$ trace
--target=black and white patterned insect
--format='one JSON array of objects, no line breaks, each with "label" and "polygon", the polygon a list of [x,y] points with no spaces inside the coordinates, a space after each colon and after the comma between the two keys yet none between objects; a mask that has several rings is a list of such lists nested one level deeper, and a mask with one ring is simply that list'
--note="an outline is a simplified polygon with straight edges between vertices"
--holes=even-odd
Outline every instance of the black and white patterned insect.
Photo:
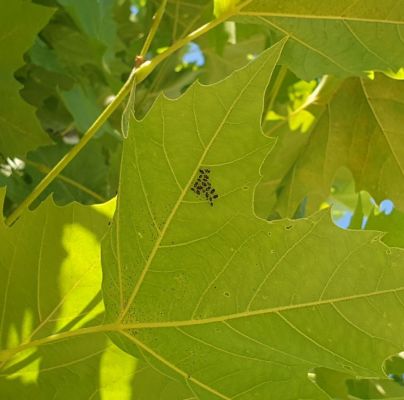
[{"label": "black and white patterned insect", "polygon": [[192,191],[198,196],[206,199],[212,207],[215,199],[219,197],[212,185],[210,181],[210,169],[205,168],[199,170],[199,175],[191,188]]}]

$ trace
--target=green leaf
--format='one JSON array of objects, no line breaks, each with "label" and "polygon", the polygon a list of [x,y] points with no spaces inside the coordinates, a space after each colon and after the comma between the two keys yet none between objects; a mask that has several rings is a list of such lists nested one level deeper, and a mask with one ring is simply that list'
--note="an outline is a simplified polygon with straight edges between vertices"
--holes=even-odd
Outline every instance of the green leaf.
[{"label": "green leaf", "polygon": [[366,229],[373,230],[377,230],[382,231],[387,233],[383,237],[383,241],[390,246],[399,247],[404,248],[404,233],[403,229],[404,223],[404,213],[394,209],[390,215],[382,213],[377,214],[371,213],[369,217],[368,221],[366,225]]},{"label": "green leaf", "polygon": [[[324,211],[306,220],[270,222],[255,217],[253,210],[254,188],[259,179],[258,169],[274,142],[263,136],[260,127],[265,87],[278,59],[283,44],[277,44],[251,64],[220,83],[210,86],[193,85],[179,100],[173,101],[160,97],[142,121],[132,120],[128,138],[124,143],[119,201],[112,229],[104,240],[102,249],[103,291],[111,337],[115,343],[127,352],[142,359],[163,376],[181,387],[171,398],[230,399],[271,398],[294,399],[298,398],[327,399],[326,395],[308,379],[307,374],[312,368],[322,366],[356,376],[384,377],[382,360],[401,349],[404,325],[401,318],[404,281],[401,265],[404,259],[404,251],[389,248],[379,241],[380,233],[343,231],[334,226]],[[211,203],[191,190],[200,175],[206,175],[219,196]]]},{"label": "green leaf", "polygon": [[[277,143],[271,154],[271,157],[267,158],[263,165],[262,170],[263,178],[257,187],[254,204],[257,215],[265,219],[276,212],[283,216],[283,207],[288,206],[288,199],[285,200],[282,196],[287,193],[287,187],[283,180],[288,179],[288,173],[298,158],[303,148],[304,149],[309,139],[308,135],[297,132],[290,131],[287,123],[283,123],[273,137],[277,139]],[[292,208],[288,207],[289,216],[293,216],[298,204],[294,203]]]},{"label": "green leaf", "polygon": [[324,368],[316,368],[312,374],[312,378],[332,399],[341,400],[349,400],[353,399],[368,400],[384,399],[389,400],[395,400],[403,398],[404,392],[404,387],[400,385],[392,379],[357,379],[353,376],[348,374]]},{"label": "green leaf", "polygon": [[377,0],[343,0],[339,1],[297,0],[282,1],[278,0],[252,0],[241,10],[240,14],[243,18],[250,17],[265,25],[274,33],[277,38],[286,36],[290,39],[285,47],[282,61],[301,78],[308,80],[318,77],[324,74],[332,74],[340,76],[364,75],[364,71],[373,70],[399,69],[404,63],[404,47],[401,38],[403,34],[404,12],[404,4],[395,0],[387,0],[382,3]]},{"label": "green leaf", "polygon": [[[38,115],[43,126],[55,137],[65,134],[73,126],[82,134],[111,100],[111,96],[118,91],[126,74],[131,69],[131,65],[125,65],[121,55],[129,51],[118,38],[114,4],[111,0],[100,2],[78,2],[74,0],[63,0],[64,7],[60,6],[51,20],[41,32],[41,38],[36,40],[34,47],[28,52],[27,63],[24,69],[25,74],[19,79],[24,80],[24,98],[38,108]],[[110,125],[115,122],[111,119],[101,132],[112,131]],[[126,4],[128,12],[130,4]],[[119,124],[114,124],[118,130]]]},{"label": "green leaf", "polygon": [[33,43],[36,35],[51,17],[54,10],[32,4],[26,1],[18,0],[0,0],[0,7],[1,11],[0,18],[0,56],[1,60],[0,69],[1,82],[0,89],[1,104],[0,109],[0,151],[5,156],[21,155],[41,145],[50,143],[50,139],[42,130],[32,108],[21,99],[19,92],[21,85],[14,79],[14,73],[23,63],[23,55]]},{"label": "green leaf", "polygon": [[349,394],[347,386],[347,381],[353,377],[349,373],[331,370],[326,368],[320,367],[321,368],[316,368],[311,372],[310,376],[313,381],[333,399],[344,400],[349,400]]},{"label": "green leaf", "polygon": [[[167,46],[170,42],[174,42],[180,38],[185,36],[194,30],[211,20],[213,11],[213,0],[194,0],[190,2],[186,0],[177,0],[174,2],[169,2],[167,3],[162,23],[159,28],[155,42],[155,44],[162,46]],[[147,27],[152,16],[161,4],[161,0],[150,0],[147,2],[153,6],[146,10],[150,13],[147,17]]]},{"label": "green leaf", "polygon": [[[90,208],[75,204],[63,208],[57,207],[49,199],[34,211],[26,214],[10,228],[0,223],[1,254],[0,261],[0,346],[3,351],[60,332],[65,332],[77,327],[88,327],[102,322],[103,306],[100,292],[101,278],[100,253],[100,240],[106,229],[114,203]],[[0,392],[3,399],[82,399],[91,397],[95,393],[131,393],[130,379],[134,369],[135,360],[121,352],[100,333],[92,336],[78,337],[58,342],[35,348],[28,348],[6,363],[1,362]],[[111,395],[109,399],[131,397],[126,394],[121,397]],[[3,189],[0,193],[2,202],[4,195]],[[114,361],[114,374],[110,369]]]},{"label": "green leaf", "polygon": [[404,388],[392,380],[390,379],[350,379],[347,383],[350,395],[350,398],[365,400],[377,400],[381,399],[388,400],[395,400],[400,399],[404,397]]},{"label": "green leaf", "polygon": [[[265,183],[273,181],[274,170],[273,161],[269,158],[263,167],[264,178],[260,190],[260,204],[265,203],[265,196],[276,193],[278,203],[275,207],[282,216],[292,216],[303,199],[307,199],[307,214],[315,212],[330,193],[331,184],[338,169],[344,166],[350,169],[355,179],[355,191],[366,190],[379,203],[386,198],[391,199],[400,211],[404,209],[404,146],[401,138],[404,110],[404,82],[391,79],[379,73],[374,80],[349,79],[344,82],[328,103],[317,114],[317,120],[309,136],[295,140],[304,143],[293,153],[284,147],[278,158],[280,163],[275,167],[282,172],[277,175],[279,179],[269,192],[264,189]],[[277,133],[282,136],[281,142],[291,142],[297,133],[289,131],[283,124]],[[281,161],[283,154],[288,162]],[[272,206],[267,209],[267,216]]]},{"label": "green leaf", "polygon": [[[230,75],[233,71],[242,67],[248,63],[249,59],[262,52],[265,48],[265,35],[256,27],[246,34],[243,29],[245,25],[238,24],[234,26],[235,35],[237,36],[237,43],[225,43],[223,49],[218,48],[219,39],[215,39],[221,34],[224,35],[224,32],[216,31],[212,31],[208,37],[199,41],[202,50],[206,59],[206,62],[203,68],[201,79],[204,83],[213,83]],[[219,30],[220,26],[216,29]]]},{"label": "green leaf", "polygon": [[106,58],[115,56],[111,52],[116,40],[116,25],[112,17],[115,0],[105,0],[101,2],[84,2],[80,0],[58,0],[59,4],[61,4],[72,18],[76,24],[78,28],[90,38],[92,38],[100,42],[108,49]]},{"label": "green leaf", "polygon": [[[257,215],[265,219],[276,219],[286,215],[295,217],[299,216],[305,216],[306,198],[302,198],[300,204],[290,204],[289,187],[294,178],[293,169],[296,163],[304,152],[309,142],[313,130],[324,111],[326,106],[340,85],[340,81],[334,77],[325,76],[314,89],[313,82],[296,81],[297,77],[288,71],[280,84],[278,94],[269,105],[264,123],[264,131],[267,136],[276,138],[277,144],[272,152],[271,157],[267,158],[261,170],[263,178],[257,187],[254,204]],[[301,132],[300,127],[293,131],[290,121],[294,114],[299,114],[304,110],[308,110],[310,114],[315,117],[315,121],[311,124],[309,131]],[[321,198],[318,203],[319,206],[325,199]],[[353,206],[355,208],[356,198]]]},{"label": "green leaf", "polygon": [[[60,97],[64,103],[67,109],[71,114],[75,122],[75,127],[79,132],[84,133],[102,112],[102,108],[97,103],[97,99],[94,92],[90,90],[87,93],[82,86],[75,85],[71,90],[60,92]],[[99,136],[106,131],[113,132],[108,122],[103,128],[98,135]]]},{"label": "green leaf", "polygon": [[[74,201],[85,204],[103,203],[115,195],[119,179],[118,175],[120,148],[113,149],[112,144],[104,141],[92,140],[79,154],[56,178],[41,194],[33,204],[33,208],[51,194],[56,205],[65,205]],[[67,152],[71,150],[71,146],[60,144],[51,146],[41,147],[33,152],[29,152],[24,162],[25,166],[22,170],[14,169],[9,177],[0,176],[0,183],[7,185],[7,199],[14,204],[20,204],[35,188],[44,177]],[[4,215],[9,215],[11,210],[9,205],[4,210]]]},{"label": "green leaf", "polygon": [[179,382],[171,378],[169,375],[161,374],[160,371],[155,369],[153,364],[142,361],[139,361],[137,366],[136,373],[133,382],[133,394],[132,399],[139,400],[146,400],[155,399],[164,400],[185,399],[189,398],[189,389]]}]

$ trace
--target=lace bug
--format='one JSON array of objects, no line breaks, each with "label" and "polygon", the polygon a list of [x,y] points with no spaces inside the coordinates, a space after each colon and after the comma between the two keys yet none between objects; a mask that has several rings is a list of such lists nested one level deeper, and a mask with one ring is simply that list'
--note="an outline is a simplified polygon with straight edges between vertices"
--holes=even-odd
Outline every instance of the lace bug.
[{"label": "lace bug", "polygon": [[216,190],[212,187],[212,183],[210,181],[210,174],[211,170],[206,168],[199,169],[199,173],[198,177],[191,188],[192,191],[198,196],[204,198],[209,202],[210,206],[213,206],[214,200],[218,198],[218,194],[215,194]]}]

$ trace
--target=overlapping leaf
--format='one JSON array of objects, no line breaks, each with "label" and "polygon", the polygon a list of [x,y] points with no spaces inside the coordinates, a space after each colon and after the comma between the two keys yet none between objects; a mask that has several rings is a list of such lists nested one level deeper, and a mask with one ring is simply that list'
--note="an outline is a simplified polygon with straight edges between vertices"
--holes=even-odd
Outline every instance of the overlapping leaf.
[{"label": "overlapping leaf", "polygon": [[[166,33],[165,38],[163,34],[159,39],[166,41],[165,45],[168,45],[167,40],[174,42],[180,38],[185,36],[198,27],[209,21],[212,18],[213,4],[211,0],[195,0],[191,2],[184,0],[177,0],[173,2],[168,1],[165,11],[163,26],[159,29],[162,34]],[[152,2],[156,8],[160,6],[161,2],[158,0],[152,0]]]},{"label": "overlapping leaf", "polygon": [[205,64],[203,68],[201,76],[198,78],[204,83],[214,83],[228,76],[237,69],[243,67],[248,63],[250,59],[258,55],[267,47],[266,42],[266,34],[265,29],[258,25],[235,24],[231,26],[234,34],[233,36],[237,38],[236,42],[229,41],[229,33],[221,26],[204,37],[201,38],[198,42],[205,58]]},{"label": "overlapping leaf", "polygon": [[58,0],[59,4],[63,5],[66,10],[72,17],[78,27],[90,38],[92,38],[103,44],[107,50],[106,55],[107,60],[113,57],[113,48],[117,39],[116,36],[116,25],[111,15],[113,14],[114,0],[108,0],[101,2],[85,2],[78,0]]},{"label": "overlapping leaf", "polygon": [[[25,214],[11,229],[2,223],[0,227],[1,246],[0,265],[0,346],[2,351],[45,337],[57,332],[64,332],[84,326],[91,326],[102,321],[103,306],[100,292],[101,278],[100,255],[100,239],[107,227],[111,205],[95,208],[72,205],[64,208],[56,207],[50,199],[33,212]],[[101,334],[95,334],[90,337],[77,337],[36,348],[29,348],[6,362],[2,357],[0,364],[0,391],[2,399],[79,399],[98,398],[98,394],[105,394],[105,398],[115,399],[114,395],[121,394],[120,399],[130,399],[132,377],[135,361],[117,349]],[[5,196],[1,191],[1,203]]]},{"label": "overlapping leaf", "polygon": [[379,230],[387,233],[383,238],[384,242],[391,246],[404,248],[404,234],[403,230],[404,222],[404,214],[399,211],[395,210],[389,215],[382,213],[376,215],[372,213],[370,215],[366,225],[366,229],[373,230]]},{"label": "overlapping leaf", "polygon": [[[382,363],[387,356],[401,350],[404,322],[400,317],[404,298],[403,251],[389,248],[379,241],[380,235],[373,232],[348,232],[336,228],[324,212],[305,220],[270,223],[255,217],[253,210],[254,187],[259,179],[258,169],[273,144],[262,135],[260,125],[264,89],[279,56],[282,45],[278,44],[247,67],[218,84],[206,87],[196,84],[179,100],[171,101],[160,97],[143,121],[132,120],[129,137],[124,144],[119,202],[113,226],[103,245],[103,291],[113,339],[122,349],[142,359],[178,388],[171,399],[206,399],[299,398],[326,399],[326,395],[308,380],[307,374],[312,368],[322,366],[353,376],[383,377]],[[219,197],[212,202],[198,192],[198,175],[207,176]]]},{"label": "overlapping leaf", "polygon": [[14,79],[14,73],[23,63],[23,55],[33,43],[37,33],[46,23],[52,14],[53,10],[35,5],[21,0],[10,1],[6,0],[0,0],[0,12],[0,95],[1,99],[0,112],[0,151],[5,157],[10,156],[21,155],[41,145],[49,143],[50,140],[42,130],[32,108],[21,99],[19,92],[21,85]]},{"label": "overlapping leaf", "polygon": [[297,0],[290,1],[276,0],[251,0],[242,10],[240,15],[253,18],[266,25],[278,37],[286,36],[290,38],[286,46],[282,60],[300,77],[307,80],[318,77],[324,74],[334,74],[339,76],[362,75],[364,71],[375,70],[398,69],[404,65],[404,45],[402,40],[404,32],[404,1],[389,0],[382,2],[375,0],[343,0],[339,1]]},{"label": "overlapping leaf", "polygon": [[[288,147],[277,148],[277,160],[268,159],[263,168],[264,178],[259,189],[260,215],[266,216],[271,213],[274,202],[272,196],[276,197],[275,207],[282,216],[292,216],[301,202],[306,198],[307,213],[313,213],[328,196],[336,171],[343,166],[348,167],[354,175],[357,191],[366,190],[379,202],[387,198],[392,200],[400,210],[404,208],[404,149],[402,137],[403,113],[403,94],[404,82],[391,79],[379,73],[374,80],[349,79],[343,83],[330,101],[318,114],[318,119],[312,132],[308,135],[290,131],[285,124],[277,133],[281,136],[280,143],[292,143],[292,149],[297,148],[293,154]],[[268,199],[268,209],[263,213],[265,199]]]}]

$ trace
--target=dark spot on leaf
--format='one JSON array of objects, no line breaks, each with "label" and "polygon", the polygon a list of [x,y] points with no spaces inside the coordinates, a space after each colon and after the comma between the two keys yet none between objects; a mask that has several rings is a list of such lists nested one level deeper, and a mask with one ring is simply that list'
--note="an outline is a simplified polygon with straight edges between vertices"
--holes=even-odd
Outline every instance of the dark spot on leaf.
[{"label": "dark spot on leaf", "polygon": [[[193,184],[193,187],[191,187],[191,191],[193,191],[197,196],[201,196],[208,201],[211,207],[214,205],[214,200],[218,198],[218,194],[214,194],[216,191],[212,186],[212,182],[211,184],[209,176],[210,172],[210,169],[199,169],[200,175]],[[211,196],[213,194],[215,195]]]}]

